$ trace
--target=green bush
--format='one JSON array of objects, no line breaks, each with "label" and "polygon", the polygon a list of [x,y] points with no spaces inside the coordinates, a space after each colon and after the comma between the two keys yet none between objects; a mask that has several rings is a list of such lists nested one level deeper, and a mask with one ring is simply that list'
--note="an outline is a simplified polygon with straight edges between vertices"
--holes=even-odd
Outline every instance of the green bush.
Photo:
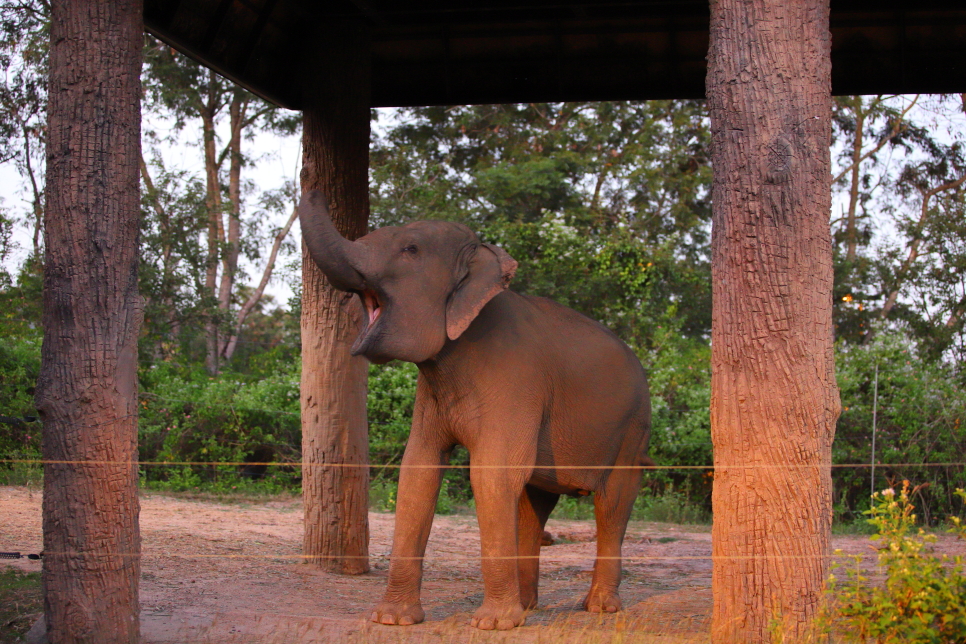
[{"label": "green bush", "polygon": [[[298,477],[296,470],[283,465],[300,460],[301,430],[300,425],[299,378],[297,367],[269,376],[255,377],[226,373],[214,378],[199,369],[189,371],[164,362],[141,371],[142,390],[139,429],[140,458],[145,461],[168,462],[173,466],[152,466],[144,468],[142,479],[147,487],[177,491],[209,486],[212,491],[228,491],[242,488],[269,491],[297,485]],[[257,463],[280,463],[281,467],[265,466]]]},{"label": "green bush", "polygon": [[643,493],[636,499],[632,515],[633,520],[682,524],[705,524],[710,522],[711,514],[702,504],[696,503],[686,491],[679,491],[670,486],[659,496]]},{"label": "green bush", "polygon": [[[41,339],[39,333],[25,328],[18,333],[7,334],[0,342],[0,459],[39,459],[41,451],[41,436],[42,430],[34,404],[34,389],[39,374]],[[20,484],[22,477],[32,478],[39,467],[16,462],[0,463],[0,478],[11,484]]]},{"label": "green bush", "polygon": [[[396,467],[401,462],[411,427],[418,370],[414,364],[395,361],[384,365],[371,365],[369,375],[368,404],[369,439],[372,483],[370,487],[371,507],[383,511],[393,511],[400,470]],[[460,511],[469,505],[472,497],[468,468],[461,467],[445,470],[436,513],[449,514]],[[456,447],[450,455],[449,464],[465,467],[469,462],[468,453],[461,447]]]},{"label": "green bush", "polygon": [[[912,340],[898,330],[882,330],[869,345],[839,345],[837,353],[837,373],[843,407],[833,446],[833,464],[870,463],[875,373],[878,364],[878,392],[875,489],[891,486],[893,481],[907,479],[921,482],[915,493],[921,518],[927,525],[954,512],[956,505],[955,489],[966,480],[966,469],[961,465],[934,465],[938,463],[961,463],[966,452],[966,391],[953,375],[950,364],[920,360]],[[847,523],[860,518],[869,505],[871,481],[869,468],[834,468],[836,518]]]},{"label": "green bush", "polygon": [[[409,435],[413,411],[418,370],[414,364],[396,361],[383,365],[370,365],[369,374],[367,407],[368,411],[370,461],[374,464],[399,464]],[[398,481],[398,471],[385,469],[380,474]]]},{"label": "green bush", "polygon": [[[847,641],[905,644],[950,644],[966,642],[966,561],[963,556],[934,555],[929,545],[935,542],[935,536],[915,528],[916,518],[911,498],[917,490],[904,481],[898,493],[890,488],[874,495],[872,508],[865,512],[877,533],[871,538],[879,542],[878,567],[885,577],[884,585],[871,585],[861,569],[862,554],[852,557],[852,565],[845,569],[845,580],[840,582],[834,574],[829,578],[828,591],[831,602],[831,621]],[[966,531],[960,518],[954,516],[951,531],[966,539]],[[958,488],[954,493],[966,501],[966,492]],[[837,565],[832,568],[840,570],[845,566]]]},{"label": "green bush", "polygon": [[[667,311],[653,338],[654,349],[643,355],[642,361],[648,369],[652,408],[652,430],[649,454],[659,466],[685,466],[689,469],[663,469],[644,472],[644,485],[651,498],[661,498],[669,491],[673,495],[686,494],[688,503],[710,512],[712,449],[710,419],[710,347],[706,341],[687,338],[681,332],[681,323],[675,307],[671,306]],[[708,469],[690,469],[696,466],[707,466]]]},{"label": "green bush", "polygon": [[[704,524],[710,522],[710,514],[703,506],[692,501],[689,494],[670,486],[659,495],[654,495],[646,489],[636,498],[630,520],[682,524]],[[594,520],[593,495],[579,497],[561,496],[552,514],[553,518],[575,520]]]}]

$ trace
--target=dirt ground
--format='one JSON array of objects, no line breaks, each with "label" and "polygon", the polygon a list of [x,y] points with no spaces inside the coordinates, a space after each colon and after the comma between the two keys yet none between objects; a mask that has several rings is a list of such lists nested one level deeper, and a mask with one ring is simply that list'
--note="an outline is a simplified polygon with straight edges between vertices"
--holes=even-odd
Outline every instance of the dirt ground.
[{"label": "dirt ground", "polygon": [[[482,599],[478,528],[473,516],[436,516],[428,548],[422,596],[427,622],[417,626],[391,627],[368,623],[367,616],[385,588],[392,531],[393,515],[370,513],[371,573],[353,577],[328,574],[299,562],[302,533],[300,500],[231,504],[196,501],[151,494],[141,499],[142,562],[141,621],[145,644],[248,642],[505,642],[647,642],[675,644],[709,642],[711,595],[710,527],[631,523],[624,547],[624,579],[621,589],[625,612],[601,617],[580,610],[579,605],[589,585],[595,545],[593,522],[551,519],[547,527],[559,543],[542,548],[539,608],[528,615],[525,627],[506,633],[483,633],[465,624]],[[40,552],[42,545],[40,491],[0,486],[0,551]],[[838,536],[833,545],[848,552],[868,552],[870,542],[863,536]],[[40,570],[39,561],[0,562],[27,570]]]}]

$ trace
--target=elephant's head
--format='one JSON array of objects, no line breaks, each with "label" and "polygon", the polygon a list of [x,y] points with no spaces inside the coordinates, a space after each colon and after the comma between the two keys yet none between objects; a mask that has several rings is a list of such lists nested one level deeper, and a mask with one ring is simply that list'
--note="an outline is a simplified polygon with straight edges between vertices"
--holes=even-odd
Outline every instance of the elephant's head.
[{"label": "elephant's head", "polygon": [[303,195],[299,208],[302,233],[310,255],[335,288],[359,294],[366,311],[366,325],[351,349],[353,355],[363,355],[377,363],[396,359],[418,363],[431,359],[442,349],[447,339],[455,340],[463,333],[487,302],[507,287],[518,265],[503,249],[481,242],[472,231],[462,224],[439,221],[418,221],[399,227],[386,227],[376,230],[353,242],[341,236],[330,219],[327,200],[319,190],[313,190]]}]

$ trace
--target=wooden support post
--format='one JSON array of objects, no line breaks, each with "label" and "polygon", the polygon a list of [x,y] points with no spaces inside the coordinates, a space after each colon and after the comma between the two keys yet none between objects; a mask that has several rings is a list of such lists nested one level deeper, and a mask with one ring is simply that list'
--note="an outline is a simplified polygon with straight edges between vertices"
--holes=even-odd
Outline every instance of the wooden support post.
[{"label": "wooden support post", "polygon": [[712,266],[713,289],[711,421],[714,446],[713,610],[712,639],[716,644],[770,642],[776,623],[791,638],[804,635],[820,601],[828,564],[831,520],[831,444],[840,408],[834,370],[832,313],[832,251],[830,233],[830,41],[828,0],[712,0],[707,94],[712,126],[713,206]]},{"label": "wooden support post", "polygon": [[[307,561],[335,573],[358,574],[368,571],[368,441],[366,408],[368,362],[362,357],[350,357],[350,347],[360,331],[362,310],[358,299],[333,289],[303,248],[302,339],[302,370],[301,385],[304,530],[303,552]],[[370,97],[369,44],[366,27],[357,21],[321,24],[306,56],[303,146],[302,190],[319,189],[329,197],[332,218],[339,231],[350,240],[366,234],[369,211],[368,174]]]},{"label": "wooden support post", "polygon": [[138,272],[141,52],[144,41],[141,0],[97,1],[57,0],[51,3],[50,50],[43,312],[44,341],[36,401],[43,423],[44,492],[43,513],[44,550],[43,583],[48,640],[53,644],[139,642],[139,604],[140,550],[137,451],[137,343],[143,310],[137,282]]}]

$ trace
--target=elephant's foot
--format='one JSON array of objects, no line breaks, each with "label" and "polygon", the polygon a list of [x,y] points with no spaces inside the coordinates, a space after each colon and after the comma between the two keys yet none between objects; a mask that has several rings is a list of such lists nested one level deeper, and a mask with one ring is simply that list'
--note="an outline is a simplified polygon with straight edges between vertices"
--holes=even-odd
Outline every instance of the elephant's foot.
[{"label": "elephant's foot", "polygon": [[371,614],[370,619],[374,622],[387,625],[411,625],[423,622],[425,618],[425,614],[419,601],[412,604],[407,604],[387,602],[380,603]]},{"label": "elephant's foot", "polygon": [[584,600],[583,605],[586,610],[593,613],[601,613],[605,612],[614,613],[620,611],[622,607],[622,603],[619,595],[616,590],[605,590],[600,588],[592,587],[590,591]]},{"label": "elephant's foot", "polygon": [[476,611],[470,621],[471,626],[484,630],[509,630],[517,626],[521,626],[525,623],[524,610],[523,606],[518,603],[509,606],[494,604],[484,601],[483,605]]},{"label": "elephant's foot", "polygon": [[538,598],[536,592],[528,592],[521,590],[521,604],[525,610],[531,610],[536,608],[538,603]]}]

